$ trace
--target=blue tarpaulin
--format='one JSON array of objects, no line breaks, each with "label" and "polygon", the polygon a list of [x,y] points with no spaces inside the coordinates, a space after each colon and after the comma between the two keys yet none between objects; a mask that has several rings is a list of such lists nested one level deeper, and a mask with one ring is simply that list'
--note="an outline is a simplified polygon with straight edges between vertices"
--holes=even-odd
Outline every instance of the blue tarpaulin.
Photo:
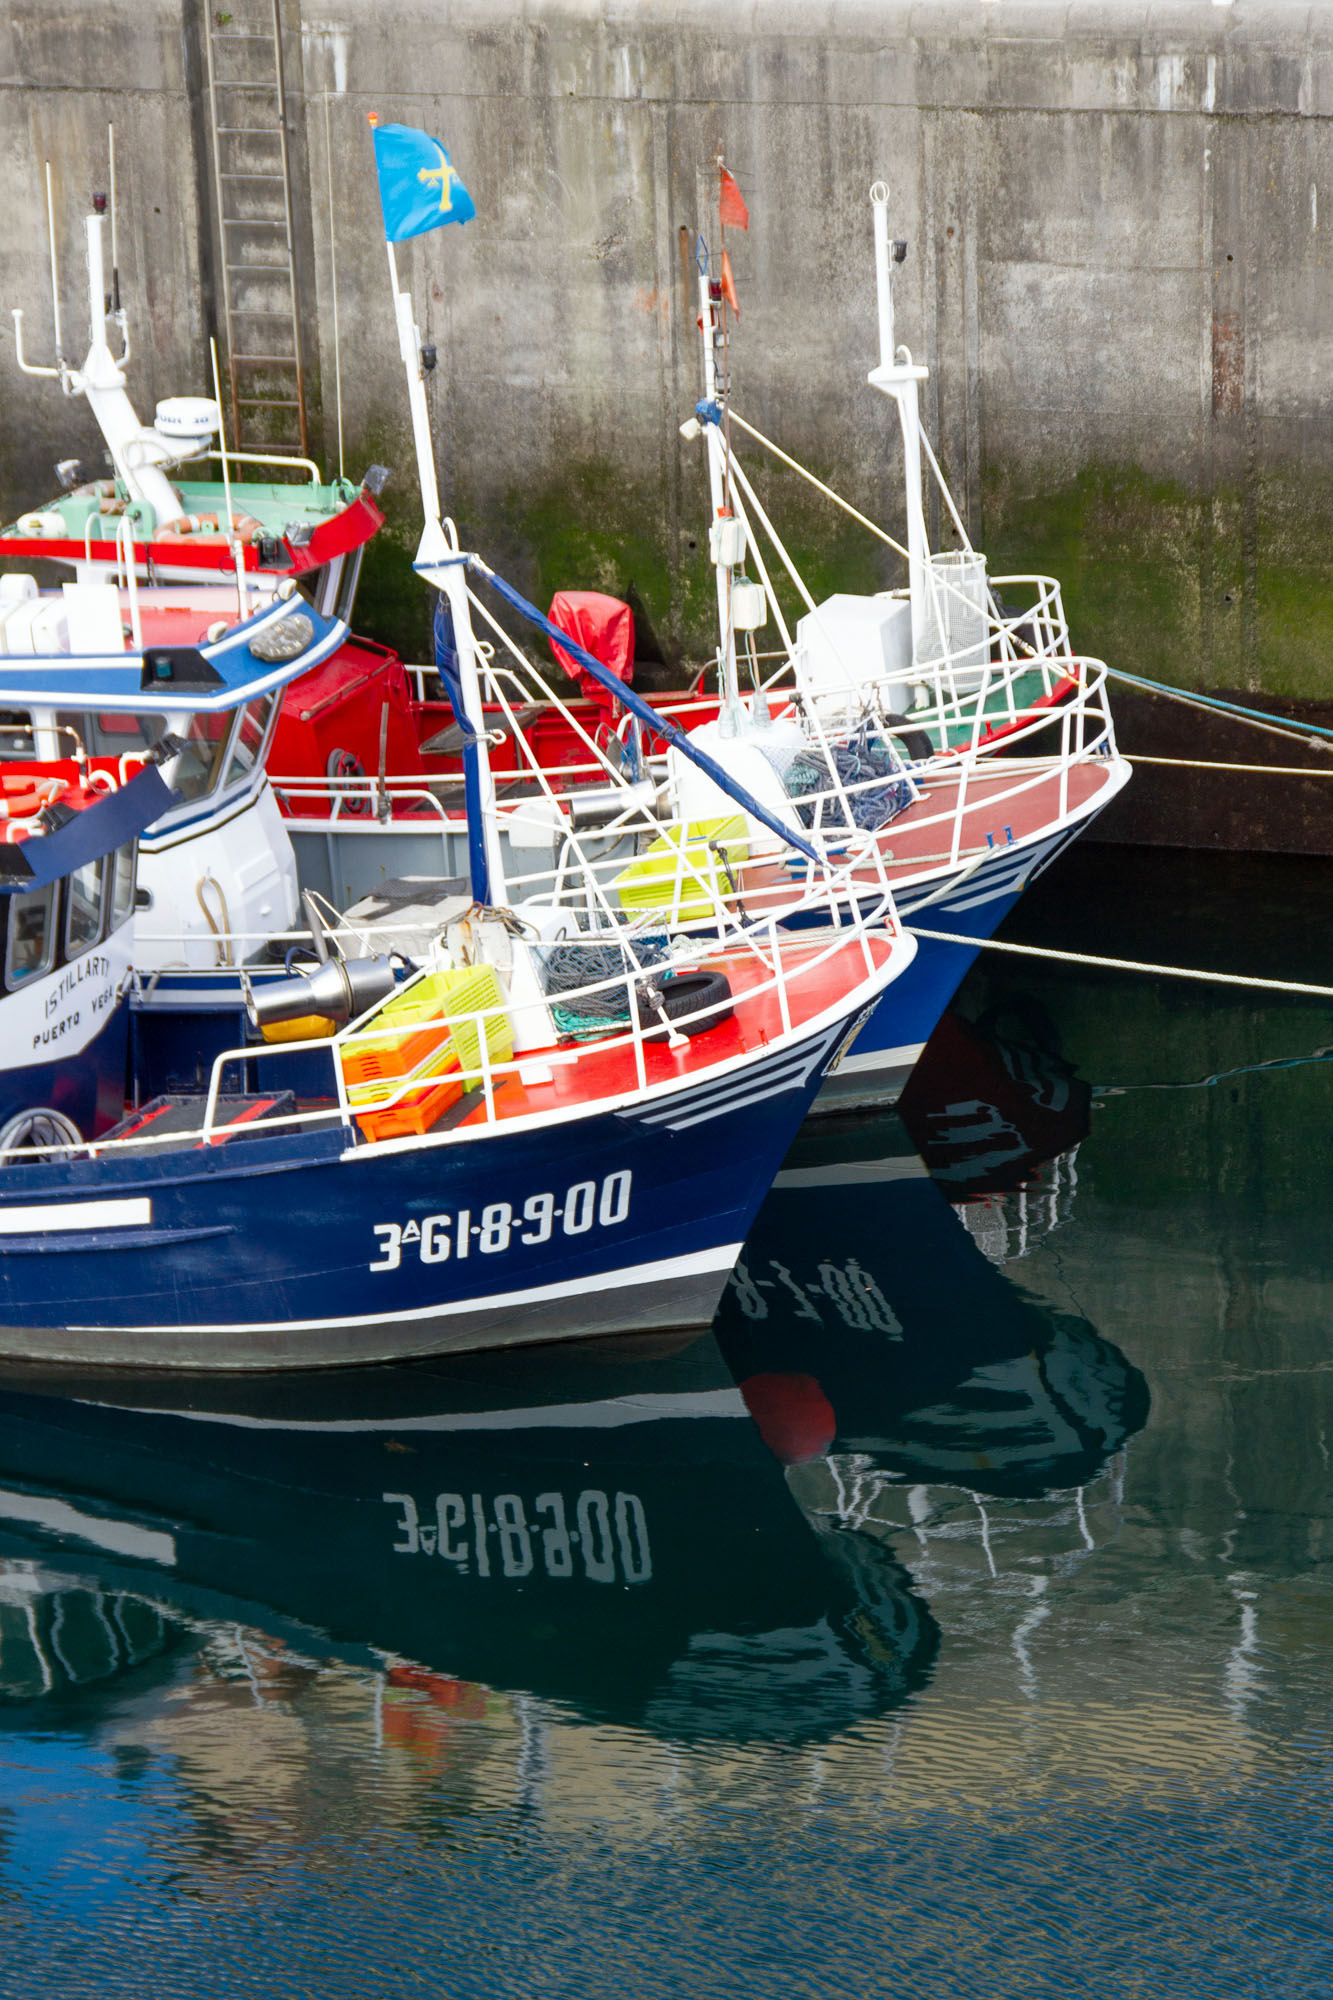
[{"label": "blue tarpaulin", "polygon": [[50,834],[35,834],[18,843],[0,847],[0,894],[43,887],[71,873],[75,869],[108,854],[141,834],[177,802],[176,795],[166,784],[156,766],[148,765],[126,784],[82,810]]}]

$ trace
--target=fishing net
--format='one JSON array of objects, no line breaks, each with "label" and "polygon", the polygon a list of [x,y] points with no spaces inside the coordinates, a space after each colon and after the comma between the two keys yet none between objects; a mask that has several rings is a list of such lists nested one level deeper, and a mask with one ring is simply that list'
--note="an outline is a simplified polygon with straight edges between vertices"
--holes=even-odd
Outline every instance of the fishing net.
[{"label": "fishing net", "polygon": [[[795,804],[803,827],[824,832],[876,831],[889,823],[914,800],[914,789],[893,746],[865,731],[847,743],[834,745],[829,755],[814,748],[801,750],[779,770],[787,794]],[[845,805],[840,796],[828,796],[838,781],[848,794]]]},{"label": "fishing net", "polygon": [[[668,941],[665,935],[634,938],[633,955],[620,943],[559,943],[545,948],[542,984],[550,1003],[553,1022],[561,1036],[582,1040],[630,1024],[629,986],[623,984],[609,987],[605,992],[581,993],[575,1005],[562,1002],[556,996],[606,981],[623,980],[641,969],[660,964],[667,956]],[[646,997],[653,981],[645,978],[636,982],[636,991]]]}]

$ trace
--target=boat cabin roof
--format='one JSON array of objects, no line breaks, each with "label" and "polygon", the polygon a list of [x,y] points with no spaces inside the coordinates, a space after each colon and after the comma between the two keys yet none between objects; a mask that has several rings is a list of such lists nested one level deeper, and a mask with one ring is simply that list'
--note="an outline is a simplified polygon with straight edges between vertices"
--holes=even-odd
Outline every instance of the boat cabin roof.
[{"label": "boat cabin roof", "polygon": [[[136,712],[227,711],[288,683],[333,653],[346,635],[345,624],[322,614],[301,594],[282,598],[269,591],[245,620],[239,618],[235,586],[143,586],[106,596],[112,585],[74,583],[39,598],[46,616],[42,651],[11,652],[10,620],[0,620],[0,708],[88,707]],[[72,650],[80,610],[96,606],[110,614],[107,639],[120,635],[119,609],[128,624],[137,613],[143,648],[131,644],[124,652]],[[206,635],[226,618],[233,622],[213,641]]]},{"label": "boat cabin roof", "polygon": [[[385,520],[371,493],[347,481],[295,483],[232,480],[230,488],[231,516],[240,528],[246,570],[298,575],[366,543]],[[0,530],[0,555],[68,562],[115,561],[119,553],[116,538],[125,514],[127,497],[118,483],[107,479],[59,496]],[[232,568],[232,548],[228,530],[227,491],[221,481],[178,481],[174,483],[187,519],[205,525],[184,530],[177,524],[147,531],[135,520],[134,561],[162,569]]]}]

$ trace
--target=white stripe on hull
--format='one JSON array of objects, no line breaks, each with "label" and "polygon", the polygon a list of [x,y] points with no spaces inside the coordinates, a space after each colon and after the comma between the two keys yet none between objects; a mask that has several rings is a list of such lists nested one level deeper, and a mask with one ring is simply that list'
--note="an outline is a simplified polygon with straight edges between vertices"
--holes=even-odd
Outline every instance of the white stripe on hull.
[{"label": "white stripe on hull", "polygon": [[885,1070],[894,1070],[913,1066],[924,1051],[925,1043],[918,1043],[857,1054],[855,1048],[844,1057],[835,1076],[841,1078]]},{"label": "white stripe on hull", "polygon": [[730,1273],[740,1253],[741,1243],[732,1243],[670,1259],[659,1260],[555,1284],[394,1311],[307,1320],[285,1319],[273,1322],[182,1322],[128,1326],[86,1324],[69,1327],[69,1332],[111,1335],[172,1333],[242,1335],[270,1333],[293,1334],[433,1320],[483,1312],[489,1316],[563,1299],[719,1273]]},{"label": "white stripe on hull", "polygon": [[733,1076],[661,1107],[654,1107],[640,1114],[639,1122],[677,1132],[805,1086],[832,1046],[835,1032],[826,1032],[814,1046],[806,1046],[774,1064],[757,1077]]},{"label": "white stripe on hull", "polygon": [[151,1224],[152,1206],[150,1196],[66,1203],[51,1203],[0,1208],[0,1235],[12,1235],[125,1227],[147,1226]]},{"label": "white stripe on hull", "polygon": [[[237,1428],[327,1434],[423,1432],[432,1433],[499,1432],[534,1429],[612,1429],[639,1423],[680,1420],[748,1418],[748,1410],[739,1388],[618,1397],[591,1404],[567,1404],[467,1413],[435,1413],[426,1415],[372,1419],[309,1420],[297,1418],[265,1418],[244,1414],[191,1409],[141,1408],[134,1412],[159,1417],[165,1415]],[[127,1409],[125,1405],[94,1404],[99,1408]],[[0,1494],[0,1519],[3,1515],[3,1498]]]}]

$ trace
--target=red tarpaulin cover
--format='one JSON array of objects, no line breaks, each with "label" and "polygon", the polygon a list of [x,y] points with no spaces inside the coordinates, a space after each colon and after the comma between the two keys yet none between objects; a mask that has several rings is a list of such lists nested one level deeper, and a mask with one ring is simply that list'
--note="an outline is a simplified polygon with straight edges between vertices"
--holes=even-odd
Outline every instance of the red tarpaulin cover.
[{"label": "red tarpaulin cover", "polygon": [[[558,591],[553,598],[548,613],[549,620],[625,682],[632,683],[634,659],[634,623],[629,605],[608,595],[592,591]],[[552,649],[560,666],[578,683],[582,694],[610,711],[612,700],[590,674],[553,641]]]}]

